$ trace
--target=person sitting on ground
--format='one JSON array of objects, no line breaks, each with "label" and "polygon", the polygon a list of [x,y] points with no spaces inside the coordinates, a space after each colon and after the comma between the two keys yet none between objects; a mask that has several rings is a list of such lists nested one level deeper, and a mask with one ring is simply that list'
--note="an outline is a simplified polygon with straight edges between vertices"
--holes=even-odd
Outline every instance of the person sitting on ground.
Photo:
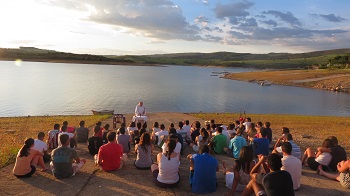
[{"label": "person sitting on ground", "polygon": [[106,171],[110,171],[119,170],[124,166],[127,159],[127,155],[123,152],[123,146],[119,144],[116,143],[116,133],[114,132],[109,132],[107,135],[108,143],[101,146],[97,155],[95,155],[95,161],[96,165],[101,166],[102,170]]},{"label": "person sitting on ground", "polygon": [[160,131],[159,124],[157,121],[155,122],[154,122],[151,135],[151,140],[154,141],[155,141],[155,133],[159,132]]},{"label": "person sitting on ground", "polygon": [[[258,155],[259,160],[257,164],[253,168],[250,174],[252,179],[243,191],[241,196],[248,196],[254,193],[257,195],[266,195],[271,196],[273,195],[294,196],[293,182],[291,176],[288,171],[281,170],[282,164],[280,156],[277,154],[273,153],[268,155],[267,160],[267,166],[265,162],[266,157],[262,155]],[[258,173],[259,169],[262,165],[266,173]]]},{"label": "person sitting on ground", "polygon": [[339,181],[342,186],[348,189],[350,189],[350,160],[346,160],[348,161],[342,161],[337,164],[337,169],[339,173],[335,174],[331,173],[328,173],[323,170],[321,164],[318,168],[318,174],[322,176],[324,176],[331,179]]},{"label": "person sitting on ground", "polygon": [[107,137],[107,133],[108,135],[110,125],[109,124],[105,124],[104,128],[103,126],[102,136],[103,144],[109,143],[108,142]]},{"label": "person sitting on ground", "polygon": [[252,169],[255,165],[255,161],[253,159],[253,150],[251,146],[243,146],[240,152],[238,159],[235,160],[232,169],[228,168],[226,162],[222,162],[223,168],[223,174],[225,175],[226,187],[227,187],[232,190],[227,194],[225,195],[234,195],[235,191],[243,191],[244,189],[251,179],[250,177],[250,173]]},{"label": "person sitting on ground", "polygon": [[168,131],[165,130],[165,128],[164,124],[161,124],[160,127],[160,131],[156,133],[155,134],[156,137],[155,142],[159,147],[163,141],[164,143],[164,137],[167,137],[169,135]]},{"label": "person sitting on ground", "polygon": [[126,128],[122,127],[119,129],[119,133],[120,133],[117,137],[117,143],[123,146],[123,153],[124,153],[128,154],[130,151],[130,143],[132,140],[131,141],[131,137],[130,135],[126,135],[125,133],[125,129]]},{"label": "person sitting on ground", "polygon": [[212,157],[209,153],[209,148],[206,144],[199,149],[199,154],[190,154],[186,157],[190,160],[190,182],[191,190],[194,194],[195,193],[203,194],[215,192],[217,187],[217,182],[216,173],[219,169],[218,166],[218,162],[216,158]]},{"label": "person sitting on ground", "polygon": [[217,128],[216,124],[212,123],[210,125],[211,132],[210,133],[210,138],[214,138],[212,137],[216,136],[216,126]]},{"label": "person sitting on ground", "polygon": [[[184,147],[184,141],[181,135],[177,133],[176,129],[174,128],[169,128],[169,135],[175,135],[177,136],[176,139],[177,142],[180,143],[181,147],[180,148],[180,155],[184,154],[183,153]],[[174,152],[178,153],[177,151]],[[174,139],[176,138],[174,137],[173,137]],[[177,145],[178,147],[178,144]]]},{"label": "person sitting on ground", "polygon": [[247,127],[248,127],[245,131],[248,137],[249,139],[249,137],[251,138],[255,138],[255,137],[257,133],[257,131],[255,127],[255,124],[251,122]]},{"label": "person sitting on ground", "polygon": [[40,171],[44,171],[47,170],[42,159],[43,153],[33,149],[34,143],[34,139],[30,138],[29,138],[25,140],[24,144],[20,150],[19,151],[16,157],[16,161],[13,170],[13,174],[18,178],[22,178],[31,177],[35,172],[36,171],[36,167],[35,167],[38,163],[42,166],[42,170]]},{"label": "person sitting on ground", "polygon": [[190,137],[191,138],[189,131],[188,133],[187,130],[183,129],[183,125],[184,126],[182,121],[181,120],[178,124],[178,128],[179,127],[176,131],[177,133],[181,135],[184,143],[190,141]]},{"label": "person sitting on ground", "polygon": [[270,122],[265,122],[264,125],[264,129],[265,129],[267,133],[267,137],[269,140],[271,144],[272,138],[272,129],[270,128],[271,124]]},{"label": "person sitting on ground", "polygon": [[[185,120],[183,124],[184,124],[182,128],[183,129],[186,131],[189,139],[191,138],[191,126],[189,124],[189,120]],[[191,141],[185,141],[189,143]]]},{"label": "person sitting on ground", "polygon": [[195,142],[196,137],[200,135],[200,131],[201,125],[199,121],[195,121],[194,124],[195,127],[194,128],[190,135],[191,137],[191,141],[194,142]]},{"label": "person sitting on ground", "polygon": [[229,144],[228,148],[224,148],[224,151],[227,152],[227,151],[232,153],[229,154],[231,155],[229,156],[233,156],[233,158],[238,159],[240,156],[240,152],[243,147],[247,145],[246,139],[242,136],[243,129],[241,128],[237,130],[235,137],[231,139]]},{"label": "person sitting on ground", "polygon": [[[174,150],[174,152],[178,154],[179,155],[179,159],[180,159],[181,153],[181,149],[182,145],[181,144],[178,140],[179,136],[178,138],[178,135],[177,135],[172,132],[172,133],[169,134],[168,140],[172,140],[176,141],[176,146]],[[167,148],[167,143],[164,143],[162,147],[163,154],[164,153],[169,150]]]},{"label": "person sitting on ground", "polygon": [[330,139],[333,141],[334,145],[334,147],[326,148],[320,147],[319,146],[317,150],[322,153],[323,152],[327,152],[331,153],[332,157],[332,158],[329,164],[330,169],[334,172],[338,171],[337,170],[337,167],[338,163],[342,161],[346,161],[347,160],[347,156],[344,148],[339,145],[338,144],[338,140],[335,136],[331,136],[327,138]]},{"label": "person sitting on ground", "polygon": [[292,146],[292,155],[299,159],[300,161],[301,157],[301,152],[300,147],[293,142],[293,138],[291,134],[289,133],[287,133],[282,136],[282,137],[278,139],[275,145],[274,150],[276,150],[275,153],[282,153],[282,150],[281,145],[285,142],[289,142]]},{"label": "person sitting on ground", "polygon": [[135,122],[131,122],[127,128],[127,130],[126,134],[131,135],[132,135],[135,130],[138,130],[136,126]]},{"label": "person sitting on ground", "polygon": [[94,131],[96,129],[100,130],[99,131],[97,135],[99,137],[102,139],[104,138],[102,138],[103,136],[103,130],[102,123],[103,122],[99,121],[95,124]]},{"label": "person sitting on ground", "polygon": [[204,128],[202,128],[200,132],[200,135],[196,137],[195,143],[191,143],[190,145],[195,152],[198,152],[199,150],[200,149],[204,147],[202,146],[206,146],[209,142],[209,135],[206,129]]},{"label": "person sitting on ground", "polygon": [[134,144],[138,144],[140,140],[140,136],[144,133],[148,132],[147,129],[147,124],[148,123],[144,122],[141,127],[141,129],[139,129],[138,134],[138,136],[135,136],[134,139]]},{"label": "person sitting on ground", "polygon": [[158,187],[167,188],[172,188],[177,187],[180,181],[179,170],[180,160],[179,162],[178,154],[174,152],[176,145],[176,141],[171,139],[167,141],[167,149],[166,153],[161,152],[157,156],[157,164],[152,164],[151,169],[153,176],[153,177],[155,183]]},{"label": "person sitting on ground", "polygon": [[265,156],[267,156],[269,153],[269,143],[270,143],[267,137],[267,134],[264,128],[261,133],[261,138],[255,138],[249,137],[249,140],[252,141],[255,147],[255,155],[261,154]]},{"label": "person sitting on ground", "polygon": [[85,121],[80,121],[79,126],[80,124],[80,127],[76,129],[76,138],[78,143],[86,143],[88,139],[89,133],[90,132],[88,128],[85,127]]},{"label": "person sitting on ground", "polygon": [[248,118],[245,118],[243,123],[242,124],[245,128],[245,132],[247,132],[252,122],[250,117],[246,117]]},{"label": "person sitting on ground", "polygon": [[140,134],[142,127],[142,126],[141,122],[137,122],[136,125],[137,130],[134,130],[131,135],[132,137],[133,142],[135,139],[136,138],[137,138],[142,134]]},{"label": "person sitting on ground", "polygon": [[62,126],[66,126],[67,128],[67,132],[70,133],[74,133],[75,131],[75,127],[68,126],[68,121],[64,121],[62,124]]},{"label": "person sitting on ground", "polygon": [[153,164],[152,156],[153,146],[151,143],[151,141],[149,133],[143,133],[140,138],[140,140],[139,144],[136,144],[135,147],[135,152],[136,156],[137,156],[134,164],[137,169],[146,169],[146,170],[150,169],[152,164]]},{"label": "person sitting on ground", "polygon": [[44,141],[45,133],[43,132],[39,132],[38,135],[38,139],[36,139],[34,140],[34,144],[33,149],[37,150],[38,151],[43,153],[43,159],[44,163],[46,163],[50,161],[51,160],[51,156],[48,154],[47,149],[48,151],[47,145],[48,144],[42,141]]},{"label": "person sitting on ground", "polygon": [[[69,136],[66,134],[62,134],[64,135],[60,135],[60,140],[62,144],[63,145],[53,150],[51,154],[52,158],[52,160],[50,164],[52,171],[53,174],[57,179],[68,178],[75,175],[77,171],[83,167],[86,162],[86,160],[84,159],[80,159],[75,149],[69,148],[69,142],[70,144]],[[73,164],[73,160],[75,161]]]},{"label": "person sitting on ground", "polygon": [[283,155],[282,161],[282,165],[281,170],[283,170],[288,171],[291,175],[293,183],[293,187],[295,191],[296,190],[300,188],[300,184],[302,171],[302,164],[300,160],[296,157],[292,155],[293,148],[290,142],[284,142],[281,147]]},{"label": "person sitting on ground", "polygon": [[226,136],[222,134],[222,126],[221,128],[220,126],[216,128],[216,134],[210,143],[211,146],[213,151],[218,154],[225,154],[224,148],[227,147],[227,140]]},{"label": "person sitting on ground", "polygon": [[76,134],[67,132],[67,126],[63,125],[61,128],[61,133],[59,133],[58,138],[59,136],[58,141],[59,147],[63,145],[62,144],[60,140],[60,135],[61,135],[65,134],[69,136],[70,142],[70,147],[72,148],[76,147],[76,144],[75,135]]},{"label": "person sitting on ground", "polygon": [[227,130],[229,135],[231,136],[232,134],[236,134],[236,130],[235,129],[234,124],[229,124],[227,129],[229,130]]},{"label": "person sitting on ground", "polygon": [[[234,128],[236,131],[241,127],[242,127],[239,120],[236,120],[234,123]],[[243,129],[244,131],[244,128]]]},{"label": "person sitting on ground", "polygon": [[88,149],[90,154],[92,155],[96,155],[98,153],[99,149],[103,144],[103,142],[102,138],[98,136],[100,129],[100,127],[96,126],[95,125],[94,132],[95,134],[91,137],[88,139]]},{"label": "person sitting on ground", "polygon": [[50,149],[54,149],[58,147],[58,135],[60,132],[60,124],[54,124],[54,129],[49,131],[48,134],[47,144]]},{"label": "person sitting on ground", "polygon": [[[316,171],[317,170],[319,165],[322,165],[326,170],[332,158],[332,155],[328,152],[322,152],[318,151],[317,154],[309,147],[305,150],[301,160],[302,164],[306,166],[311,168],[311,169]],[[334,147],[334,144],[332,140],[330,139],[325,139],[322,144],[322,147],[325,148],[330,148]]]}]

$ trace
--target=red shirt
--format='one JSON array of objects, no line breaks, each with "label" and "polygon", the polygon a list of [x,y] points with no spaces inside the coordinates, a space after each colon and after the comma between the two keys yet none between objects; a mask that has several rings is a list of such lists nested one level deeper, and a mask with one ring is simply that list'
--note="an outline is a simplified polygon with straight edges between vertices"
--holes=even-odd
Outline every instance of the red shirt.
[{"label": "red shirt", "polygon": [[101,146],[98,153],[98,159],[102,159],[102,169],[106,171],[110,171],[119,169],[120,165],[121,158],[123,154],[123,149],[122,145],[114,143],[115,142],[110,142],[106,144]]}]

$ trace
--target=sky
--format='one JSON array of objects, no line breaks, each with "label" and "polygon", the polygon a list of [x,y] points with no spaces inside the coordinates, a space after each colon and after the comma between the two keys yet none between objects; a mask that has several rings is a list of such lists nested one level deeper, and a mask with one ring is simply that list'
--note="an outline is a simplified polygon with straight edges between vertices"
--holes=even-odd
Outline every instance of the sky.
[{"label": "sky", "polygon": [[222,51],[243,53],[259,53],[282,52],[296,53],[343,48],[350,48],[350,0],[201,0],[0,0],[0,48],[17,48],[21,46],[35,47],[66,52],[96,54],[121,55],[135,55],[192,52],[215,52]]}]

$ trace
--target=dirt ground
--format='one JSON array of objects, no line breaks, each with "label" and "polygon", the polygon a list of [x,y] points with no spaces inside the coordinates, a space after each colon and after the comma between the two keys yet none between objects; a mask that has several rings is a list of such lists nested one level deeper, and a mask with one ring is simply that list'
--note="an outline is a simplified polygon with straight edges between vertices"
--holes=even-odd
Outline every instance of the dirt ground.
[{"label": "dirt ground", "polygon": [[[187,154],[194,152],[190,148],[186,148],[184,154],[181,158],[180,172],[181,180],[178,188],[168,189],[158,188],[153,184],[151,170],[138,170],[134,167],[133,163],[136,157],[133,151],[129,154],[129,157],[125,167],[121,171],[108,172],[100,171],[93,163],[93,157],[88,153],[86,144],[79,144],[77,151],[80,157],[88,159],[86,165],[72,178],[60,180],[54,178],[50,171],[43,172],[37,171],[32,178],[24,179],[18,179],[11,173],[14,163],[8,166],[0,169],[0,195],[85,195],[179,195],[197,195],[192,193],[189,184],[189,162],[186,158]],[[301,188],[294,193],[301,196],[308,195],[319,195],[317,196],[330,195],[338,196],[345,195],[350,195],[350,191],[342,187],[339,182],[333,181],[317,175],[314,171],[304,168],[301,183]],[[195,118],[195,117],[180,113],[153,113],[149,115],[149,129],[155,120],[164,124],[167,128],[171,122],[176,123],[186,119],[191,122],[197,120],[204,124],[204,120]],[[218,187],[216,192],[207,195],[225,195],[229,189],[225,187],[225,178],[221,171],[217,172]],[[232,165],[233,159],[222,155],[215,155],[220,164],[223,160]],[[156,155],[160,149],[156,146],[153,155],[153,160],[156,160]],[[112,117],[102,122],[104,124],[108,123],[112,125]],[[131,115],[126,115],[127,123],[131,121]],[[241,195],[238,191],[236,195]]]}]

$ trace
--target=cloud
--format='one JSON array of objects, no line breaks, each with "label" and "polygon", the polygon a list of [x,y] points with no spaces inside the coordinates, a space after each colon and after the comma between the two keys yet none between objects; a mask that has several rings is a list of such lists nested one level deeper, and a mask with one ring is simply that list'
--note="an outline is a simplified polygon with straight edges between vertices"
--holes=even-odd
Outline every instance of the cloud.
[{"label": "cloud", "polygon": [[208,22],[209,24],[209,19],[204,16],[200,15],[202,16],[199,16],[194,20],[197,25],[198,23],[202,25],[203,26],[207,26]]},{"label": "cloud", "polygon": [[270,26],[276,27],[277,26],[277,22],[273,20],[270,20],[266,21],[259,21]]},{"label": "cloud", "polygon": [[255,18],[246,18],[241,24],[240,22],[240,26],[241,28],[250,27],[257,27],[258,25]]},{"label": "cloud", "polygon": [[264,14],[269,14],[275,16],[275,17],[280,19],[281,20],[290,24],[290,25],[295,26],[301,27],[302,25],[299,19],[294,16],[291,12],[288,12],[284,13],[279,11],[273,10],[268,10],[270,11],[265,11],[261,13]]},{"label": "cloud", "polygon": [[122,27],[132,29],[128,32],[140,33],[147,37],[156,38],[166,40],[173,39],[196,40],[200,40],[203,38],[198,34],[202,31],[195,25],[191,25],[183,15],[182,9],[169,0],[117,0],[119,1],[111,0],[77,0],[73,1],[69,0],[62,0],[50,2],[60,6],[74,8],[80,10],[84,9],[90,13],[86,20],[96,22],[94,23],[106,24],[118,27]]},{"label": "cloud", "polygon": [[254,5],[254,3],[247,1],[242,1],[244,2],[240,2],[228,4],[222,4],[218,3],[214,9],[214,13],[215,13],[217,18],[232,17],[244,17],[249,15],[249,11],[245,11],[250,8]]},{"label": "cloud", "polygon": [[196,2],[206,4],[206,5],[209,4],[209,0],[195,0]]},{"label": "cloud", "polygon": [[311,14],[312,16],[319,17],[327,21],[332,22],[343,22],[348,20],[339,16],[335,16],[334,14],[322,15],[324,14]]},{"label": "cloud", "polygon": [[221,28],[217,27],[214,27],[214,30],[220,33],[223,33],[224,32]]}]

